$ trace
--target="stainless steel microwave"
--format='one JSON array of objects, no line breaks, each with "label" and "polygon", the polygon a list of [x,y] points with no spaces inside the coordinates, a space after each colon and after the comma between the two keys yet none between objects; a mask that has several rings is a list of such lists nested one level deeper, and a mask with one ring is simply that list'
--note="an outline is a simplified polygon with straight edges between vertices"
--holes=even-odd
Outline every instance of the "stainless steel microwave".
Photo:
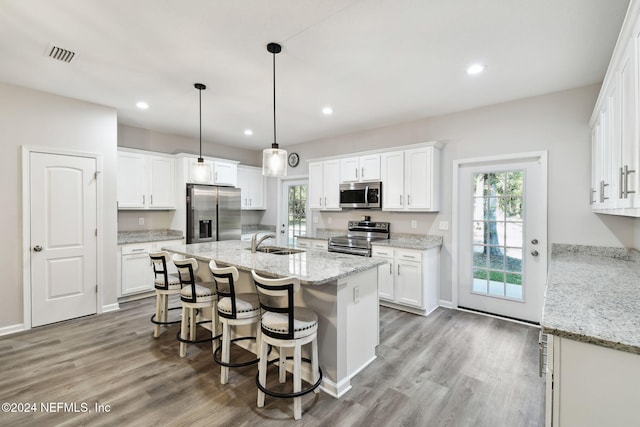
[{"label": "stainless steel microwave", "polygon": [[381,182],[370,182],[366,183],[358,183],[340,184],[340,208],[361,209],[380,209],[382,206],[382,186]]}]

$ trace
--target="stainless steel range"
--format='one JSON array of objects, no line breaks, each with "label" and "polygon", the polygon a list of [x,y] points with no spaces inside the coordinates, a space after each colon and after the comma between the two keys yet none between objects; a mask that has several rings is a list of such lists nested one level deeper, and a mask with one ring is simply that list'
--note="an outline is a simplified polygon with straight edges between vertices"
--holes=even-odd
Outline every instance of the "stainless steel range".
[{"label": "stainless steel range", "polygon": [[389,239],[390,222],[356,221],[349,221],[348,226],[348,232],[346,236],[330,237],[327,251],[344,253],[369,257],[371,256],[371,242],[378,240]]}]

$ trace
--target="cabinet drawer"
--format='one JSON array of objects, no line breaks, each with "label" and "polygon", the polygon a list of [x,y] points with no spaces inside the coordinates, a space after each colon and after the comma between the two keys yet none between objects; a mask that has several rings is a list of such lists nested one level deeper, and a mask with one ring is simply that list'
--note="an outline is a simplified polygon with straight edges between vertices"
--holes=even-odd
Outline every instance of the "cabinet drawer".
[{"label": "cabinet drawer", "polygon": [[407,261],[418,262],[422,262],[422,254],[419,252],[400,250],[396,250],[396,256],[398,260]]},{"label": "cabinet drawer", "polygon": [[311,243],[311,247],[315,249],[327,250],[328,248],[328,241],[318,240],[312,240]]},{"label": "cabinet drawer", "polygon": [[302,248],[310,248],[311,246],[311,240],[308,239],[296,238],[296,246]]},{"label": "cabinet drawer", "polygon": [[389,258],[393,258],[394,252],[395,251],[391,248],[383,248],[374,246],[372,249],[372,257]]},{"label": "cabinet drawer", "polygon": [[152,249],[152,244],[148,244],[146,243],[144,244],[124,245],[122,248],[122,255],[141,254],[150,252]]}]

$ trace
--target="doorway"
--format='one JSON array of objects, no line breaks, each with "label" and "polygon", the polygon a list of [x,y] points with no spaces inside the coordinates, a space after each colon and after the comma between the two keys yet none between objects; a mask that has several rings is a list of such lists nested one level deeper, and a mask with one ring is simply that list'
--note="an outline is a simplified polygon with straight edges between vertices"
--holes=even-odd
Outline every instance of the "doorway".
[{"label": "doorway", "polygon": [[454,209],[455,229],[454,282],[457,286],[457,307],[470,309],[539,324],[541,316],[547,264],[547,152],[539,153],[466,160],[454,162]]},{"label": "doorway", "polygon": [[42,152],[25,148],[23,152],[24,176],[24,199],[23,212],[25,248],[25,327],[34,327],[97,313],[98,299],[98,222],[99,187],[98,183],[99,157],[62,153]]},{"label": "doorway", "polygon": [[295,236],[300,235],[305,235],[308,231],[308,222],[307,218],[308,206],[307,192],[308,188],[308,179],[281,180],[280,200],[278,216],[280,219],[280,230],[278,242],[280,245],[291,246],[295,245]]}]

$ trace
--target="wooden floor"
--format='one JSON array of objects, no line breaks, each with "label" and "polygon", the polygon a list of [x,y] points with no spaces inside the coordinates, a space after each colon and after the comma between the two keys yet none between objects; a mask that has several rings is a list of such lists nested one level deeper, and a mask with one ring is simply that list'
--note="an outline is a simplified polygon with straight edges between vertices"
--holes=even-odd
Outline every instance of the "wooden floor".
[{"label": "wooden floor", "polygon": [[[338,400],[323,393],[303,396],[303,419],[297,423],[292,420],[292,400],[267,397],[265,408],[256,408],[255,366],[230,370],[230,384],[222,386],[219,381],[219,368],[212,359],[210,345],[201,344],[189,346],[187,358],[178,358],[177,324],[154,340],[149,318],[153,310],[153,298],[121,304],[121,311],[63,322],[0,338],[0,402],[8,402],[24,413],[0,413],[0,425],[23,426],[83,425],[98,426],[130,425],[151,426],[281,426],[294,424],[308,426],[482,426],[501,427],[542,426],[544,422],[544,382],[538,376],[537,328],[470,313],[440,308],[426,318],[387,308],[380,308],[381,335],[376,360],[352,380],[353,388]],[[236,350],[231,356],[242,357],[244,350]]]}]

